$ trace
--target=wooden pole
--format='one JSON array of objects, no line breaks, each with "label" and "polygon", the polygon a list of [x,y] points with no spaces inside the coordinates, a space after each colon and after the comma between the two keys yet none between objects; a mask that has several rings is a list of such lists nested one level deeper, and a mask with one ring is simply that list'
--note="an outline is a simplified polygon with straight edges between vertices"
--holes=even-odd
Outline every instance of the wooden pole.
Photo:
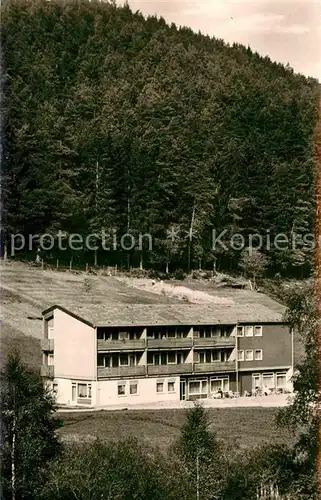
[{"label": "wooden pole", "polygon": [[59,267],[59,261],[57,258],[56,265],[57,270]]},{"label": "wooden pole", "polygon": [[72,269],[72,260],[73,260],[71,256],[69,268],[70,272]]},{"label": "wooden pole", "polygon": [[88,273],[88,263],[86,263],[86,273]]}]

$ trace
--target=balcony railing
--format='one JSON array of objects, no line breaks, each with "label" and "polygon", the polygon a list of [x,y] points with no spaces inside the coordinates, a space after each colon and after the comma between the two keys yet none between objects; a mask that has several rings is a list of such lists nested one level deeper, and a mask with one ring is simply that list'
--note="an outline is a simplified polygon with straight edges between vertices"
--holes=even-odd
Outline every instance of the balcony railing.
[{"label": "balcony railing", "polygon": [[145,339],[133,340],[126,340],[128,339],[120,340],[107,340],[97,339],[97,351],[106,351],[113,350],[117,351],[126,350],[145,350]]},{"label": "balcony railing", "polygon": [[180,363],[182,364],[178,364],[156,365],[148,365],[147,367],[147,371],[148,375],[162,375],[179,374],[183,374],[192,373],[192,364],[190,363]]},{"label": "balcony railing", "polygon": [[144,376],[146,373],[146,366],[121,366],[119,367],[98,367],[97,374],[99,378],[120,377],[137,376]]},{"label": "balcony railing", "polygon": [[147,342],[147,347],[150,349],[173,349],[171,348],[178,349],[190,348],[192,347],[193,339],[189,337],[184,337],[186,338],[175,338],[153,339],[148,339]]},{"label": "balcony railing", "polygon": [[214,372],[235,371],[235,362],[231,361],[225,361],[227,362],[223,362],[201,363],[194,363],[194,373]]},{"label": "balcony railing", "polygon": [[200,338],[194,338],[194,345],[196,348],[201,347],[231,347],[231,348],[235,346],[235,337],[222,337],[216,336],[218,337]]},{"label": "balcony railing", "polygon": [[54,378],[54,366],[52,365],[42,365],[41,368],[41,376],[48,378]]},{"label": "balcony railing", "polygon": [[41,348],[43,351],[50,352],[54,351],[54,339],[43,338],[42,340],[41,338]]}]

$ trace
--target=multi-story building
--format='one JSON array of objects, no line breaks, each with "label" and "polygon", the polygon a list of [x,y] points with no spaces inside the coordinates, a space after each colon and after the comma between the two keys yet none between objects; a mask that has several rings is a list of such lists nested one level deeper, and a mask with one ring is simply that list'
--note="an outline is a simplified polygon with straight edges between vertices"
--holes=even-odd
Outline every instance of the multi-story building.
[{"label": "multi-story building", "polygon": [[210,398],[219,391],[243,393],[266,387],[270,389],[290,389],[293,364],[293,340],[289,328],[282,320],[282,315],[262,305],[167,305],[120,305],[112,307],[92,306],[78,308],[76,313],[56,304],[43,312],[44,326],[42,374],[55,392],[58,405],[100,407],[111,405],[145,403],[202,398]]}]

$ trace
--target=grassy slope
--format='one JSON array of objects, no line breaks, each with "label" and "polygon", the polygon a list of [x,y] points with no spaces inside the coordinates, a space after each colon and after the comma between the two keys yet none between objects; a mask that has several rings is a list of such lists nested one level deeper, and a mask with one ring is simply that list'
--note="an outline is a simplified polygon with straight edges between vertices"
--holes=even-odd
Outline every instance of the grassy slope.
[{"label": "grassy slope", "polygon": [[[108,441],[131,437],[136,437],[161,448],[166,448],[176,440],[185,417],[186,410],[169,410],[157,410],[105,411],[86,413],[64,413],[60,415],[64,422],[64,426],[59,432],[66,441],[82,441],[97,438]],[[213,408],[207,410],[209,414],[211,423],[211,429],[217,433],[217,437],[223,441],[229,448],[234,450],[239,449],[252,448],[267,442],[279,443],[292,442],[293,436],[284,429],[277,429],[275,424],[276,408],[237,408],[223,409]]]}]

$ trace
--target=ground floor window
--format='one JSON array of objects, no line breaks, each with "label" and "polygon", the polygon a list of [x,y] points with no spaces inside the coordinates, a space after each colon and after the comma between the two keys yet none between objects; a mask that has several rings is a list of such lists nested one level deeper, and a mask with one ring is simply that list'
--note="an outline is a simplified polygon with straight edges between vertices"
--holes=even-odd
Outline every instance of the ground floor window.
[{"label": "ground floor window", "polygon": [[280,389],[286,389],[286,372],[273,373],[272,371],[267,373],[256,373],[252,375],[252,391],[262,390],[269,389],[267,390]]},{"label": "ground floor window", "polygon": [[92,396],[92,387],[91,383],[78,382],[80,383],[73,382],[72,385],[72,401],[76,401],[78,402],[82,400],[91,400]]},{"label": "ground floor window", "polygon": [[276,373],[276,388],[279,389],[285,389],[287,385],[286,376],[286,372],[281,372],[283,373]]},{"label": "ground floor window", "polygon": [[194,379],[196,380],[189,380],[188,387],[190,396],[198,396],[207,395],[208,389],[208,384],[207,379],[202,379],[204,380],[198,379]]},{"label": "ground floor window", "polygon": [[224,392],[222,393],[229,392],[229,376],[223,377],[217,376],[219,377],[211,377],[210,384],[211,393],[216,393],[220,391]]},{"label": "ground floor window", "polygon": [[168,392],[175,392],[175,381],[168,381]]},{"label": "ground floor window", "polygon": [[138,394],[138,382],[130,382],[130,395],[134,395]]},{"label": "ground floor window", "polygon": [[126,395],[126,384],[124,383],[118,383],[117,389],[118,393],[118,396],[122,396]]},{"label": "ground floor window", "polygon": [[156,384],[156,392],[159,393],[163,393],[164,391],[164,382],[162,381],[157,381]]},{"label": "ground floor window", "polygon": [[263,373],[263,388],[273,389],[275,386],[274,373]]}]

